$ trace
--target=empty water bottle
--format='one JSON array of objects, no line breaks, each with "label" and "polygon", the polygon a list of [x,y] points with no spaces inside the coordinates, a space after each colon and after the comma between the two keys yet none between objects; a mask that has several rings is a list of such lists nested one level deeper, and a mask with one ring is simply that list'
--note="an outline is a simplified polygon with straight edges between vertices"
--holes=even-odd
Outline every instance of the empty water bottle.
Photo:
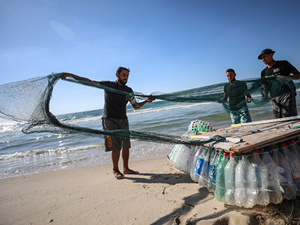
[{"label": "empty water bottle", "polygon": [[172,162],[177,169],[179,162],[179,161],[181,157],[182,145],[183,144],[176,144],[173,148],[170,154],[169,153],[169,157],[168,157],[171,162]]},{"label": "empty water bottle", "polygon": [[195,167],[197,163],[198,159],[202,149],[202,146],[198,146],[194,149],[196,149],[196,153],[195,154],[192,162],[190,168],[190,176],[193,181],[198,182],[199,178],[199,175],[195,173]]},{"label": "empty water bottle", "polygon": [[280,145],[282,146],[281,147],[285,156],[289,164],[290,171],[292,176],[293,182],[295,186],[297,193],[297,195],[300,195],[300,164],[298,158],[297,160],[297,156],[288,149],[286,144],[284,143]]},{"label": "empty water bottle", "polygon": [[190,172],[191,164],[193,163],[194,157],[196,153],[196,150],[197,152],[196,146],[190,146],[188,149],[187,157],[185,162],[183,170],[186,174],[190,174]]},{"label": "empty water bottle", "polygon": [[224,170],[226,165],[228,161],[228,153],[224,152],[226,153],[223,153],[223,157],[219,164],[218,165],[216,169],[216,180],[215,197],[220,201],[224,201],[225,194],[226,190],[225,185]]},{"label": "empty water bottle", "polygon": [[225,170],[225,185],[226,189],[224,203],[230,205],[235,205],[235,200],[234,196],[235,190],[235,173],[237,164],[237,160],[235,159],[235,155],[234,153],[230,153],[230,158],[224,170]]},{"label": "empty water bottle", "polygon": [[216,148],[215,153],[212,158],[210,163],[208,177],[208,189],[210,192],[214,192],[215,188],[216,181],[215,178],[215,173],[216,169],[215,165],[217,158],[219,155],[219,150],[217,149]]},{"label": "empty water bottle", "polygon": [[195,169],[194,174],[195,172],[195,177],[198,177],[198,180],[195,182],[199,182],[199,178],[201,171],[204,160],[207,153],[207,149],[204,147],[203,146],[203,150],[202,153],[199,155],[194,171]]},{"label": "empty water bottle", "polygon": [[208,187],[208,176],[210,161],[213,154],[214,153],[213,148],[209,148],[208,150],[207,148],[207,153],[204,159],[200,174],[199,181],[199,185],[203,186],[204,187]]},{"label": "empty water bottle", "polygon": [[223,157],[223,151],[221,150],[219,150],[219,154],[217,158],[215,164],[216,169],[219,163],[220,163]]},{"label": "empty water bottle", "polygon": [[238,163],[236,167],[235,182],[235,204],[240,207],[246,207],[246,206],[248,199],[248,189],[249,185],[248,183],[249,171],[250,163],[247,159],[247,155],[246,154],[242,154],[242,158],[241,159]]},{"label": "empty water bottle", "polygon": [[269,196],[267,190],[268,184],[267,173],[268,175],[268,170],[266,166],[260,158],[259,155],[259,150],[254,150],[251,158],[251,162],[255,169],[255,173],[254,175],[257,182],[256,183],[256,187],[252,187],[252,188],[256,188],[258,190],[253,190],[252,193],[256,198],[254,201],[255,204],[263,205],[265,206],[269,204]]},{"label": "empty water bottle", "polygon": [[282,196],[280,185],[280,182],[278,174],[278,169],[276,164],[269,154],[269,150],[268,148],[264,148],[264,152],[262,156],[262,160],[266,166],[268,171],[267,176],[268,185],[267,187],[269,195],[270,203],[277,204],[281,203],[283,199]]},{"label": "empty water bottle", "polygon": [[277,165],[278,169],[278,173],[280,181],[280,184],[284,191],[283,196],[283,197],[288,200],[297,198],[296,197],[296,191],[292,180],[292,176],[289,167],[288,162],[285,158],[280,152],[278,148],[279,147],[275,145],[273,149],[273,155],[272,157],[274,161]]},{"label": "empty water bottle", "polygon": [[300,162],[300,148],[296,142],[296,140],[291,140],[290,143],[289,148],[297,157]]},{"label": "empty water bottle", "polygon": [[188,161],[189,159],[190,151],[190,147],[186,146],[187,145],[179,144],[181,145],[176,145],[175,147],[177,146],[177,152],[175,156],[175,158],[173,158],[173,162],[175,167],[180,170],[184,172],[188,172],[186,170]]}]

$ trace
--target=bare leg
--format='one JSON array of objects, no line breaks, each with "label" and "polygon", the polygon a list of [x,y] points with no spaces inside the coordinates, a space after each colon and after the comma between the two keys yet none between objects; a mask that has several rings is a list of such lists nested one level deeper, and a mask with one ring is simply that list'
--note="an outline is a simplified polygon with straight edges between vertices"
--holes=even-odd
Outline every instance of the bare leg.
[{"label": "bare leg", "polygon": [[116,151],[112,151],[112,156],[113,168],[113,172],[114,176],[118,179],[124,178],[124,175],[119,171],[118,164],[120,156],[120,150],[114,150]]},{"label": "bare leg", "polygon": [[128,166],[129,160],[129,149],[123,149],[122,152],[123,163],[124,171],[123,169],[124,174],[137,174],[140,172],[136,171],[129,169],[129,164]]}]

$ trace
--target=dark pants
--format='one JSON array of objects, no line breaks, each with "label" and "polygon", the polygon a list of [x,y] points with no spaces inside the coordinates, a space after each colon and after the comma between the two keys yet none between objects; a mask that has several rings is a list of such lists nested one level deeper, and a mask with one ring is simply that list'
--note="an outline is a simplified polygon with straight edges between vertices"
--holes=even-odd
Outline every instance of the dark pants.
[{"label": "dark pants", "polygon": [[281,118],[293,116],[297,116],[297,110],[295,94],[291,93],[288,93],[283,95],[274,97],[273,102],[272,100],[273,114],[275,119],[277,118]]}]

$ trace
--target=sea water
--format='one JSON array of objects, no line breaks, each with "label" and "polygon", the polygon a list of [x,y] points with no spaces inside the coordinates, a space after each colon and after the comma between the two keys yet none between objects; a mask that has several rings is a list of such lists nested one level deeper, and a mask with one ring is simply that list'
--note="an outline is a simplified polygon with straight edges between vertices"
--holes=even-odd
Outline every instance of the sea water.
[{"label": "sea water", "polygon": [[[9,121],[0,120],[0,179],[7,177],[18,176],[46,171],[78,167],[88,167],[109,164],[111,164],[111,153],[104,152],[104,139],[101,137],[94,137],[78,134],[68,134],[40,133],[26,134],[22,133],[22,128],[26,127],[26,124]],[[127,112],[131,130],[142,132],[153,132],[181,136],[186,132],[191,121],[197,119],[205,121],[209,121],[211,126],[215,128],[225,128],[231,125],[230,115],[226,113],[221,104],[217,103],[180,103],[164,101],[157,101],[144,105],[141,109],[135,110],[129,105]],[[130,161],[138,161],[166,157],[171,151],[175,144],[163,143],[155,143],[131,139]],[[102,129],[102,109],[60,115],[56,115],[59,120],[71,124],[94,129]],[[253,121],[268,119],[272,119],[272,108],[270,103],[257,108],[250,102],[249,107]]]}]

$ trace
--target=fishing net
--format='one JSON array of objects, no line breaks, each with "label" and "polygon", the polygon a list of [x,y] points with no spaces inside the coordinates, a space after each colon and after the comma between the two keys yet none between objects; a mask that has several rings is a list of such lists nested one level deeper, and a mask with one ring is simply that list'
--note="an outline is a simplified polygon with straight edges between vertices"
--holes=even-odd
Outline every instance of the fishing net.
[{"label": "fishing net", "polygon": [[[168,135],[160,133],[146,132],[141,132],[130,130],[112,130],[112,131],[92,129],[85,127],[75,126],[59,120],[50,111],[49,106],[55,84],[61,79],[62,73],[57,73],[50,75],[17,82],[0,85],[0,117],[11,120],[26,123],[27,125],[22,131],[27,134],[35,132],[49,132],[67,134],[75,133],[84,134],[92,136],[116,136],[122,138],[131,138],[146,141],[169,143],[181,143],[193,145],[207,143],[213,141],[223,141],[222,137],[213,137],[210,140],[204,141],[185,139],[177,136]],[[139,92],[129,93],[110,88],[106,86],[87,81],[76,79],[72,77],[68,77],[61,82],[67,81],[102,89],[120,94],[125,95],[128,100],[134,97],[139,100],[143,100],[150,97],[151,98],[168,101],[200,103],[201,102],[217,102],[221,103],[226,111],[230,112],[230,106],[227,101],[221,100],[224,96],[224,86],[229,82],[170,93],[155,93],[148,95]],[[273,94],[281,91],[283,86],[292,90],[299,87],[299,82],[295,84],[289,80],[278,78],[271,76],[266,78],[251,79],[245,80],[249,94],[252,96],[252,102],[256,105],[261,105],[267,103],[270,97],[270,93]],[[268,90],[265,96],[261,96],[264,90],[264,84],[267,82],[272,83],[272,89]],[[239,107],[244,107],[244,102],[235,104]],[[244,90],[237,90],[235,91],[244,93]]]}]

